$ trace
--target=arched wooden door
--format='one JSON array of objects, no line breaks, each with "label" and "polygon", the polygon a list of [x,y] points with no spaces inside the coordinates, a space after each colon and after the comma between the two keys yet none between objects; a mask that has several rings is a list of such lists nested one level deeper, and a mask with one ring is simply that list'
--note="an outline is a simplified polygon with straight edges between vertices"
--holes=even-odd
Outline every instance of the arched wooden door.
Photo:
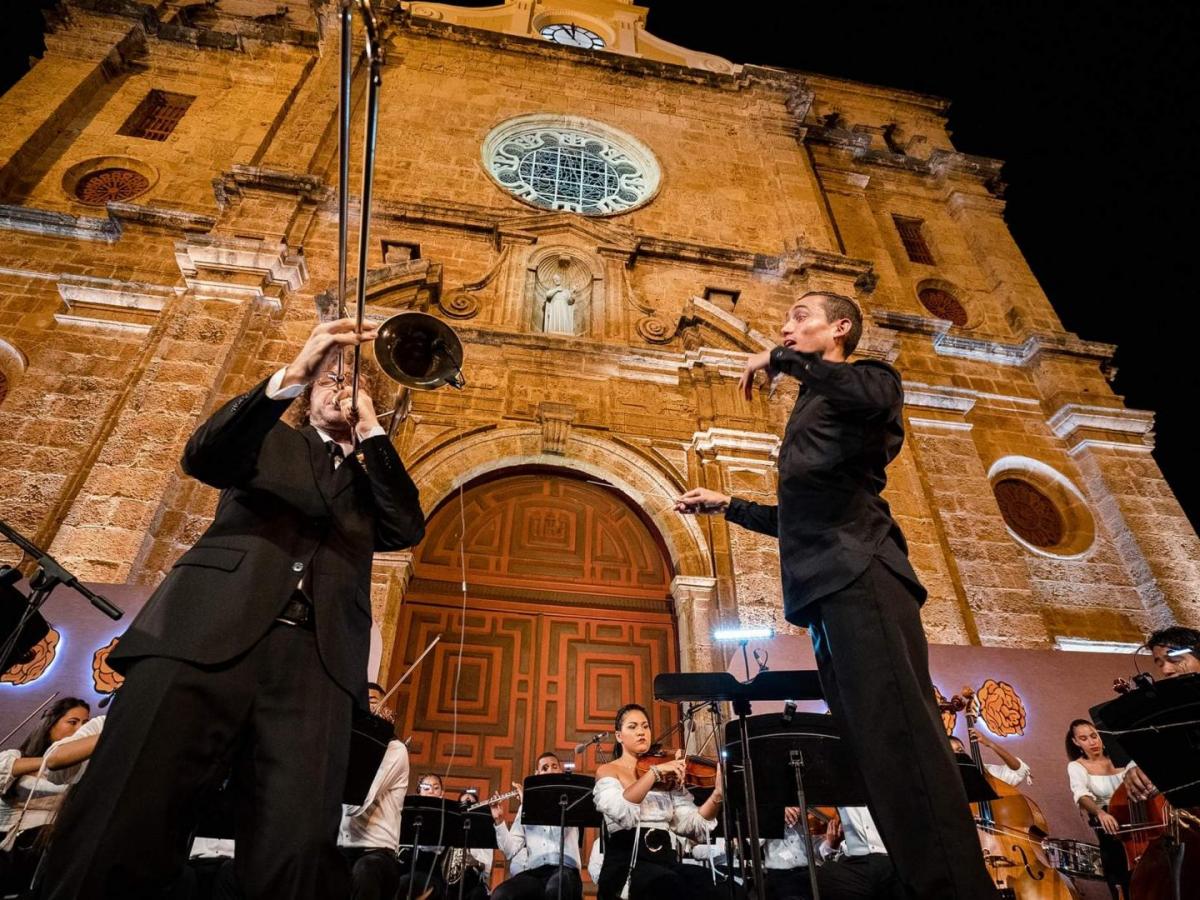
[{"label": "arched wooden door", "polygon": [[[669,600],[670,564],[658,540],[638,513],[609,487],[552,472],[526,471],[473,485],[448,499],[430,518],[402,609],[389,683],[398,678],[437,633],[443,639],[410,680],[397,691],[397,734],[409,739],[413,773],[450,770],[447,790],[476,785],[483,795],[524,778],[541,752],[552,749],[564,760],[575,759],[581,773],[595,770],[596,749],[573,758],[573,746],[597,732],[612,731],[615,710],[631,700],[646,705],[659,732],[674,722],[674,707],[651,702],[654,675],[677,668],[677,635]],[[465,617],[461,584],[465,564],[467,587]]]}]

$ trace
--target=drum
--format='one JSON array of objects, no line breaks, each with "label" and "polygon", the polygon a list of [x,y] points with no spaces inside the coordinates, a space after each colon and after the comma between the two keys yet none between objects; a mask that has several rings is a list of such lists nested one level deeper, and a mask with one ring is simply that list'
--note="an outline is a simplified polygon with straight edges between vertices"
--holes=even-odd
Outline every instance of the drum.
[{"label": "drum", "polygon": [[1099,846],[1081,841],[1065,839],[1047,839],[1041,843],[1048,860],[1053,867],[1060,872],[1071,877],[1098,880],[1104,880],[1104,873]]}]

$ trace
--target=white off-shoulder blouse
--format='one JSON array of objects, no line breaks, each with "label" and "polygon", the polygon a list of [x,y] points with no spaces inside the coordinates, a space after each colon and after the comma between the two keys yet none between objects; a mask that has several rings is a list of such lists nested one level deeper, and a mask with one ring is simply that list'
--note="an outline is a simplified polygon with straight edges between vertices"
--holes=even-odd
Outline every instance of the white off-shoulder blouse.
[{"label": "white off-shoulder blouse", "polygon": [[683,786],[670,791],[650,790],[640,804],[632,803],[624,798],[624,787],[617,777],[607,776],[596,780],[593,791],[595,805],[604,817],[609,833],[637,828],[663,828],[690,839],[700,841],[706,840],[708,833],[716,827],[718,821],[706,819],[700,814],[690,793]]}]

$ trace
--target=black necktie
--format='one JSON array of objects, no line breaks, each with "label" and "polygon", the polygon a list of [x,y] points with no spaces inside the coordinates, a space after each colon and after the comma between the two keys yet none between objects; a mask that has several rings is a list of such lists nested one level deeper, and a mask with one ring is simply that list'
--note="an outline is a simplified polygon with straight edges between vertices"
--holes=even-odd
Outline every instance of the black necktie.
[{"label": "black necktie", "polygon": [[341,446],[336,441],[328,441],[327,447],[330,457],[330,463],[331,471],[336,471],[338,467],[345,459],[345,455]]}]

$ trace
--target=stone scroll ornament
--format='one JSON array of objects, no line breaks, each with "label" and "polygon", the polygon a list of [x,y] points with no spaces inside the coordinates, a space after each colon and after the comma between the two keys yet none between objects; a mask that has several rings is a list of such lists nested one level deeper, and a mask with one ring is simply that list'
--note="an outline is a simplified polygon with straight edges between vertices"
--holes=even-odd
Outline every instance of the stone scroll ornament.
[{"label": "stone scroll ornament", "polygon": [[55,628],[50,628],[45,637],[30,649],[21,660],[8,668],[0,677],[0,683],[19,685],[29,684],[42,676],[48,669],[55,658],[60,640],[60,634]]},{"label": "stone scroll ornament", "polygon": [[94,688],[97,693],[106,695],[111,694],[119,688],[123,682],[124,676],[117,672],[109,665],[108,660],[109,655],[116,646],[119,639],[115,637],[106,645],[96,650],[93,656],[92,665],[92,671]]}]

